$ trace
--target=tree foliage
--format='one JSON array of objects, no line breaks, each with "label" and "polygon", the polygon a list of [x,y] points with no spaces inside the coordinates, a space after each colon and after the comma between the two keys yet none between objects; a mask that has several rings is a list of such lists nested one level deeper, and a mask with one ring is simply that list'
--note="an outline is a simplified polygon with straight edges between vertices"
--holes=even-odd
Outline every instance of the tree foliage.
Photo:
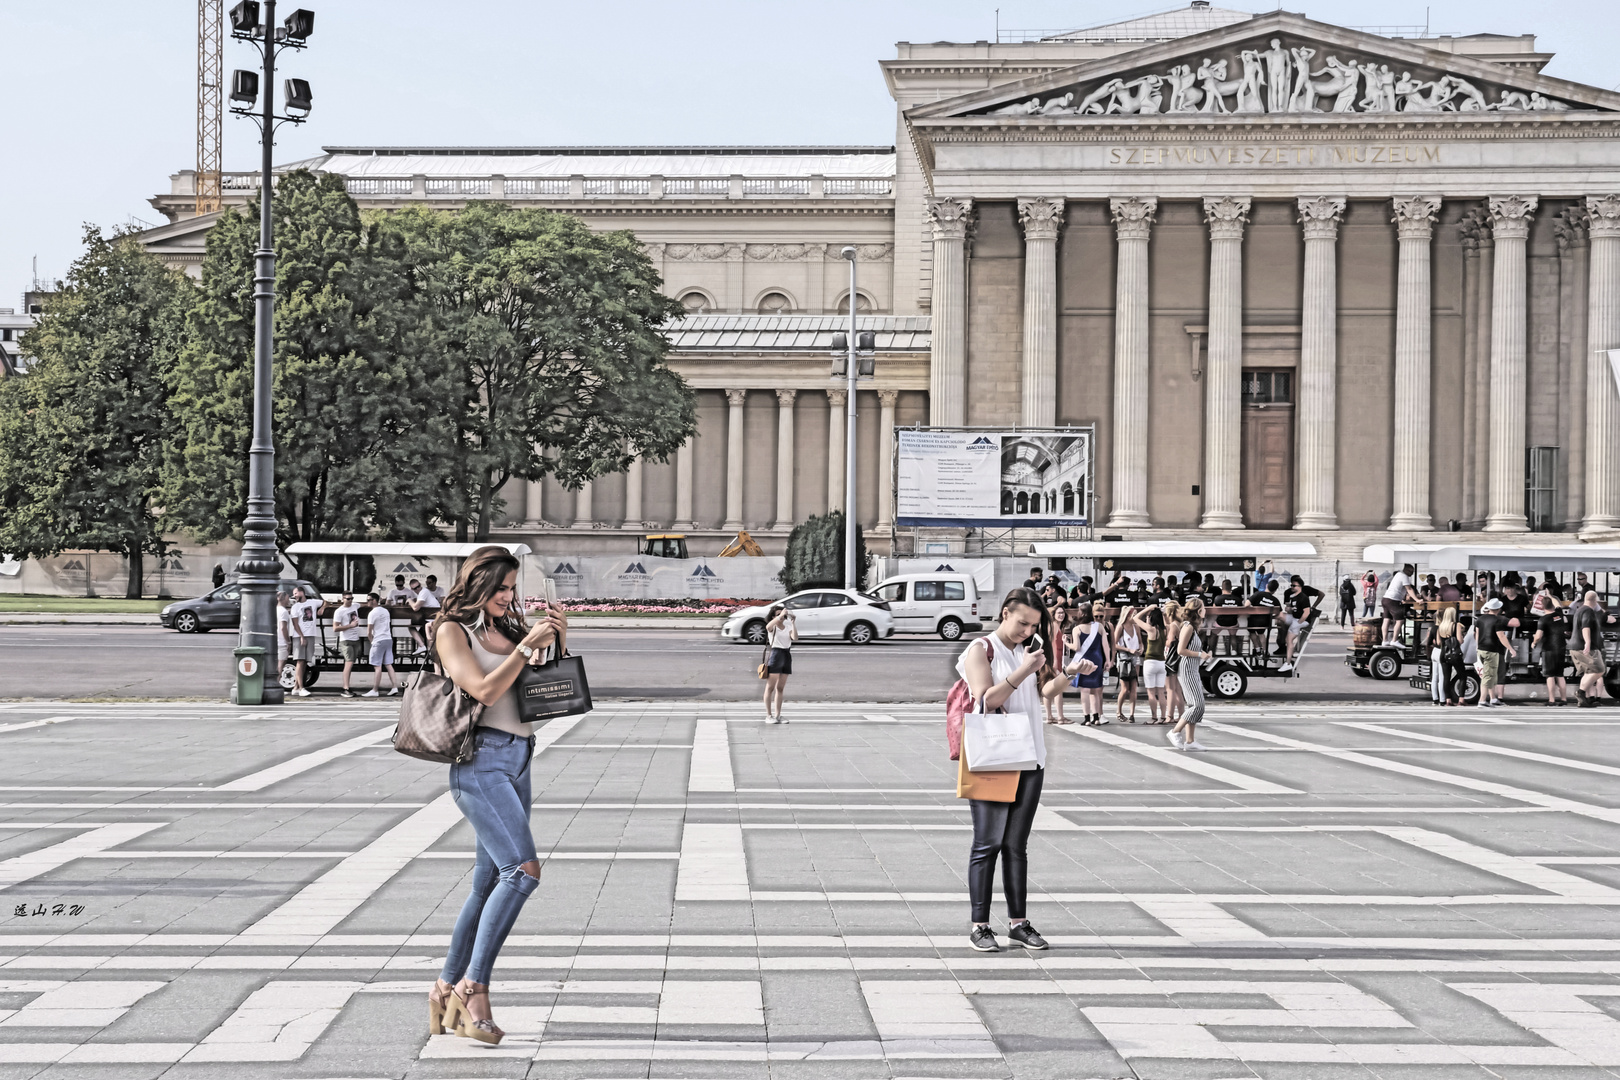
[{"label": "tree foliage", "polygon": [[445,518],[457,522],[457,539],[486,539],[498,512],[498,490],[511,477],[537,479],[550,472],[571,489],[605,473],[623,471],[636,455],[662,462],[696,431],[694,397],[682,379],[664,364],[667,342],[660,329],[680,308],[659,292],[660,278],[631,232],[596,233],[575,217],[541,209],[475,203],[457,214],[416,207],[382,218],[380,228],[398,239],[398,254],[420,313],[422,365],[440,373],[449,394],[444,421],[454,429],[454,494],[446,497]]},{"label": "tree foliage", "polygon": [[157,506],[164,443],[174,429],[166,403],[165,378],[179,346],[183,317],[195,290],[183,275],[164,266],[127,232],[105,237],[98,228],[85,227],[85,252],[73,265],[61,290],[47,300],[39,323],[24,336],[23,349],[37,359],[29,374],[0,382],[0,550],[36,558],[53,556],[68,547],[119,552],[129,560],[128,596],[142,595],[144,554],[162,555],[165,549]]},{"label": "tree foliage", "polygon": [[[274,435],[276,448],[275,495],[279,541],[431,537],[448,433],[437,402],[444,391],[437,374],[416,363],[405,346],[412,338],[413,303],[398,266],[376,226],[366,226],[340,178],[295,171],[278,178],[273,201],[276,253]],[[179,431],[164,475],[172,519],[207,542],[237,533],[245,509],[252,398],[254,253],[258,245],[257,208],[247,215],[227,210],[208,234],[200,298],[187,319],[186,343],[171,378],[172,403]]]},{"label": "tree foliage", "polygon": [[[843,511],[832,511],[824,515],[814,515],[794,527],[789,536],[783,569],[778,578],[789,592],[816,587],[843,587],[845,580],[845,521]],[[872,564],[872,557],[867,549],[861,527],[856,525],[856,547],[858,568],[857,585],[865,581]]]}]

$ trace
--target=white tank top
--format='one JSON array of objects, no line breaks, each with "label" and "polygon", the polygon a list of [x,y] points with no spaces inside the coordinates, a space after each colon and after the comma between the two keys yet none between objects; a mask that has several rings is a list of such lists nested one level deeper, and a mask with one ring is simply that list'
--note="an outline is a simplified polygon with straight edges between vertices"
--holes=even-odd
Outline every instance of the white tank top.
[{"label": "white tank top", "polygon": [[[486,706],[479,720],[479,725],[493,728],[526,738],[533,734],[533,725],[519,720],[516,688],[514,684],[495,704]],[[492,652],[480,642],[480,636],[464,625],[457,623],[466,632],[473,656],[485,674],[491,673],[509,658],[509,654]],[[491,629],[490,633],[500,633]]]}]

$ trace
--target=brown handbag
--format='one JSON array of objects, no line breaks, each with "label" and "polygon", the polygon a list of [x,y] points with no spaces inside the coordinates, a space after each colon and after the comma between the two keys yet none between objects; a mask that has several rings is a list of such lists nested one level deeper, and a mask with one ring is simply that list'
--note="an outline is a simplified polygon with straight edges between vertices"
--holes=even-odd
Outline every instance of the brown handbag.
[{"label": "brown handbag", "polygon": [[969,768],[965,742],[960,753],[956,793],[958,798],[1009,803],[1016,802],[1021,771],[972,772]]},{"label": "brown handbag", "polygon": [[463,691],[448,677],[423,668],[405,689],[401,701],[399,719],[392,740],[394,748],[399,752],[418,759],[442,763],[456,763],[471,759],[475,748],[475,733],[485,706]]}]

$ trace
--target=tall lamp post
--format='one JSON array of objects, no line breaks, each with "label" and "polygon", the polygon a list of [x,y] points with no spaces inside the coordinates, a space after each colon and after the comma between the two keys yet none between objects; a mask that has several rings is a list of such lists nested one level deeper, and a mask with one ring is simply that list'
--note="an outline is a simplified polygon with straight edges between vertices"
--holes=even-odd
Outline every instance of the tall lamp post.
[{"label": "tall lamp post", "polygon": [[[273,383],[273,321],[275,282],[272,204],[273,185],[272,162],[275,129],[279,123],[302,123],[310,109],[310,88],[304,79],[287,79],[284,91],[286,115],[275,113],[274,81],[276,56],[283,48],[302,49],[313,28],[313,12],[296,9],[279,28],[275,26],[276,0],[265,0],[262,21],[260,2],[243,0],[230,11],[233,38],[252,43],[261,50],[263,98],[257,110],[261,75],[249,70],[234,70],[230,95],[233,114],[257,120],[261,133],[260,242],[255,255],[254,293],[255,321],[253,376],[253,423],[249,459],[249,480],[242,554],[236,568],[242,595],[239,647],[262,647],[265,658],[277,657],[276,594],[282,565],[276,547],[276,519],[274,499],[274,449],[272,427]],[[282,704],[284,699],[277,669],[267,672],[262,664],[258,673],[264,681],[262,704]]]},{"label": "tall lamp post", "polygon": [[834,364],[833,373],[846,375],[845,522],[845,588],[852,590],[860,586],[860,572],[857,560],[856,496],[857,492],[857,384],[859,376],[872,377],[874,372],[875,335],[871,332],[857,334],[856,323],[857,301],[857,248],[845,245],[839,255],[850,263],[848,333],[834,336],[833,349],[838,358]]}]

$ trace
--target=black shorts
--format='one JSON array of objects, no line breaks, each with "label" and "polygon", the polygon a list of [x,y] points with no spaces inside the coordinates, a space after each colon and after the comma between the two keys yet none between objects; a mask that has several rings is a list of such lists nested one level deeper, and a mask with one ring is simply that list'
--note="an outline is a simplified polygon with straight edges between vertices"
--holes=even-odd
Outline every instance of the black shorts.
[{"label": "black shorts", "polygon": [[767,674],[791,675],[792,671],[792,663],[791,650],[784,648],[771,648],[768,653],[766,663]]}]

